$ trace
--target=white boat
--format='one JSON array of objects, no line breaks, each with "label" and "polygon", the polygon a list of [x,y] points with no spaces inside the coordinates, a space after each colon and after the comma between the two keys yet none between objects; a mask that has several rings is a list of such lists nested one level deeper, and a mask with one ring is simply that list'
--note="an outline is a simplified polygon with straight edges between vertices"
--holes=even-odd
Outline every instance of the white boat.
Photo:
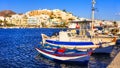
[{"label": "white boat", "polygon": [[49,37],[44,34],[41,34],[42,38],[42,43],[43,45],[48,44],[50,45],[62,47],[72,49],[76,49],[74,48],[78,49],[82,49],[86,50],[91,48],[94,49],[98,48],[100,45],[98,44],[96,44],[90,40],[92,39],[84,36],[76,36],[70,32],[68,31],[60,31],[58,36],[55,36]]},{"label": "white boat", "polygon": [[109,37],[107,36],[112,37],[116,37],[116,44],[120,44],[120,27],[107,27],[102,30],[96,30],[96,33],[98,36]]},{"label": "white boat", "polygon": [[[80,49],[85,50],[93,48],[91,49],[95,50],[96,53],[110,53],[112,50],[114,44],[115,46],[116,42],[116,37],[114,37],[106,35],[105,36],[103,35],[96,35],[93,29],[94,19],[94,14],[95,8],[94,10],[95,0],[92,0],[92,21],[74,21],[70,22],[73,23],[73,25],[72,26],[70,27],[74,28],[74,26],[73,26],[74,24],[75,25],[75,28],[77,28],[77,30],[71,31],[60,31],[59,34],[59,36],[58,34],[55,38],[55,36],[49,37],[44,34],[41,34],[42,38],[42,42],[43,46],[45,44],[47,44],[55,46],[63,47],[72,49],[77,48],[75,49]],[[110,51],[103,50],[105,49],[103,48],[108,48]],[[96,50],[101,49],[98,51]]]}]

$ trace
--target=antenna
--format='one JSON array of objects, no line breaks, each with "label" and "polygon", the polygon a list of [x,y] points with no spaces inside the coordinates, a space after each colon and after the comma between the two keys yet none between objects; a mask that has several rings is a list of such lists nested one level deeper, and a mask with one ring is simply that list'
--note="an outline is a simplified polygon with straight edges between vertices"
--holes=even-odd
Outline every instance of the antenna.
[{"label": "antenna", "polygon": [[92,0],[92,19],[91,28],[93,31],[93,27],[94,19],[95,7],[95,2],[96,4],[95,0]]}]

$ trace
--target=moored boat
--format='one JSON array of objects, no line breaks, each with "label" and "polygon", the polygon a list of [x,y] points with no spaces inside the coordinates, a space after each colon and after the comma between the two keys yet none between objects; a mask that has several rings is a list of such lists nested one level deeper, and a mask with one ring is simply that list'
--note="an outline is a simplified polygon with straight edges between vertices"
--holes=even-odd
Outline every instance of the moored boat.
[{"label": "moored boat", "polygon": [[[102,52],[107,53],[111,53],[113,47],[116,43],[116,39],[117,40],[115,36],[104,35],[102,34],[100,35],[95,33],[94,30],[93,25],[95,21],[94,20],[94,15],[95,7],[94,9],[95,1],[96,0],[92,0],[92,20],[76,21],[71,21],[69,26],[68,26],[70,30],[71,28],[76,30],[60,31],[57,36],[53,36],[49,37],[47,35],[43,34],[41,34],[42,38],[42,45],[47,44],[55,46],[63,47],[72,49],[76,48],[77,49],[81,49],[85,50],[93,48],[91,49],[96,50],[97,50],[99,51],[95,51],[95,53],[100,53]],[[105,48],[109,49],[109,51],[103,49],[107,49]],[[99,48],[100,50],[98,50]]]},{"label": "moored boat", "polygon": [[111,52],[113,47],[116,43],[116,37],[105,37],[103,36],[99,37],[101,36],[89,38],[88,37],[80,36],[70,36],[73,35],[69,32],[65,31],[60,31],[59,34],[60,35],[49,37],[44,34],[41,34],[42,38],[42,45],[46,45],[46,44],[54,46],[62,47],[70,49],[75,49],[73,48],[80,49],[81,49],[85,51],[86,50],[91,48],[91,49],[95,50],[94,53],[110,53]]},{"label": "moored boat", "polygon": [[86,51],[81,51],[74,49],[59,48],[51,48],[43,46],[40,47],[35,49],[40,53],[40,54],[49,59],[59,63],[59,62],[62,63],[68,63],[79,62],[79,64],[86,64],[84,65],[88,64],[88,63],[90,59],[91,53],[92,55],[92,50],[91,49]]},{"label": "moored boat", "polygon": [[42,45],[49,44],[50,45],[62,47],[70,49],[74,49],[74,48],[78,49],[82,49],[86,50],[92,48],[90,49],[95,49],[99,47],[99,44],[94,44],[94,42],[92,42],[90,38],[82,36],[76,36],[72,35],[72,33],[68,31],[60,31],[58,36],[56,36],[48,37],[47,35],[43,34],[41,34],[42,38]]}]

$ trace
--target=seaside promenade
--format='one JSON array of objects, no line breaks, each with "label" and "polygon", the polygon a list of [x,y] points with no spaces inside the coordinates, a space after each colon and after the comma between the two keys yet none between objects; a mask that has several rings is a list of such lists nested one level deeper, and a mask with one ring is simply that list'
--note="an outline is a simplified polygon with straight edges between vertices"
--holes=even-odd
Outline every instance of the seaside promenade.
[{"label": "seaside promenade", "polygon": [[120,51],[114,58],[110,64],[109,64],[107,68],[120,68]]}]

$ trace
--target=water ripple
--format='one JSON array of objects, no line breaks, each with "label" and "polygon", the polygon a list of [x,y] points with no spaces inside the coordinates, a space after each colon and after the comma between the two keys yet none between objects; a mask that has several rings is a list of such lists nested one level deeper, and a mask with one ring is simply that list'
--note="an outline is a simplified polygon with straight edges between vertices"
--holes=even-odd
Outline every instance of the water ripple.
[{"label": "water ripple", "polygon": [[[103,56],[95,55],[91,56],[90,62],[88,66],[82,66],[74,64],[73,65],[69,64],[60,64],[47,59],[39,55],[39,54],[35,49],[36,46],[40,45],[41,38],[40,34],[43,33],[44,33],[50,36],[53,35],[54,32],[58,32],[64,29],[48,29],[44,28],[38,29],[40,28],[36,28],[32,29],[0,29],[0,67],[5,68],[105,68],[109,63],[112,60],[111,57],[108,57],[105,55],[106,56],[102,55]],[[115,55],[120,49],[119,47],[116,47],[114,50],[114,51],[111,55],[113,58]]]}]

